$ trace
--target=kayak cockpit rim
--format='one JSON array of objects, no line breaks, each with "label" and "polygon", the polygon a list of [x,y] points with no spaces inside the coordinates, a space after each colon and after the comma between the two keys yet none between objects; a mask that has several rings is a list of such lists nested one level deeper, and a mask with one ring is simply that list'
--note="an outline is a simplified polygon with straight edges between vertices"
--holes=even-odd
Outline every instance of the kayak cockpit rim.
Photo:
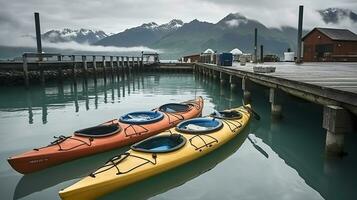
[{"label": "kayak cockpit rim", "polygon": [[217,111],[213,112],[210,116],[218,119],[229,120],[238,120],[242,118],[242,113],[238,111],[234,110],[230,110],[228,111]]},{"label": "kayak cockpit rim", "polygon": [[162,112],[170,113],[185,112],[189,111],[191,107],[190,104],[178,103],[167,103],[169,104],[165,104],[159,107],[158,110]]},{"label": "kayak cockpit rim", "polygon": [[187,141],[186,138],[179,134],[172,134],[170,135],[163,135],[151,137],[135,144],[131,146],[131,149],[135,151],[141,152],[152,153],[166,153],[170,152],[175,151],[181,148],[185,145]]},{"label": "kayak cockpit rim", "polygon": [[136,124],[134,125],[148,124],[160,121],[164,118],[164,116],[162,112],[154,111],[139,111],[135,112],[132,112],[122,115],[119,119],[120,122],[128,124]]},{"label": "kayak cockpit rim", "polygon": [[205,117],[203,118],[197,118],[183,121],[176,126],[176,129],[177,131],[189,134],[205,134],[209,133],[214,132],[221,129],[223,126],[222,120],[210,117]]},{"label": "kayak cockpit rim", "polygon": [[110,124],[108,125],[100,125],[87,128],[75,131],[74,134],[76,136],[89,137],[93,138],[100,137],[104,137],[112,135],[119,133],[122,129],[121,128],[118,124]]}]

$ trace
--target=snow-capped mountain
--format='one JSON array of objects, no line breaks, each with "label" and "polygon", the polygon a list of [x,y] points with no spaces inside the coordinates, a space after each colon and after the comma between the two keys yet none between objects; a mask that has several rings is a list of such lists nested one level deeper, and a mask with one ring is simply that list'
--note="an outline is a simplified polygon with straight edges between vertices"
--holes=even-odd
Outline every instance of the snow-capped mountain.
[{"label": "snow-capped mountain", "polygon": [[80,43],[87,43],[92,44],[108,36],[105,32],[98,30],[100,31],[95,31],[87,29],[71,30],[73,29],[64,28],[66,29],[58,30],[51,30],[47,32],[42,35],[43,40],[50,42],[56,43],[61,42],[70,42],[72,41]]},{"label": "snow-capped mountain", "polygon": [[348,9],[334,8],[326,8],[328,9],[318,10],[322,18],[325,23],[330,23],[337,24],[342,20],[346,19],[350,19],[352,22],[357,23],[357,14],[352,11]]},{"label": "snow-capped mountain", "polygon": [[107,37],[95,43],[96,45],[111,46],[123,46],[127,47],[134,46],[140,46],[142,45],[146,46],[150,45],[158,40],[165,35],[175,31],[181,27],[184,23],[181,20],[175,19],[167,23],[159,25],[155,22],[145,23],[140,26],[128,29],[124,31]]}]

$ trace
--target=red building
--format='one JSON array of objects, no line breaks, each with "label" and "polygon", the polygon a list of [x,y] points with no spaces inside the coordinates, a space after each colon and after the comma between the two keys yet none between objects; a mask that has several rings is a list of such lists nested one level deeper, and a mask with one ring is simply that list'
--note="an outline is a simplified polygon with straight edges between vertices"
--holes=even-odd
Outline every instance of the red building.
[{"label": "red building", "polygon": [[307,34],[302,38],[303,42],[303,61],[308,62],[320,62],[324,61],[331,62],[340,61],[353,62],[357,62],[357,35],[354,33],[346,29],[317,28],[315,28]]}]

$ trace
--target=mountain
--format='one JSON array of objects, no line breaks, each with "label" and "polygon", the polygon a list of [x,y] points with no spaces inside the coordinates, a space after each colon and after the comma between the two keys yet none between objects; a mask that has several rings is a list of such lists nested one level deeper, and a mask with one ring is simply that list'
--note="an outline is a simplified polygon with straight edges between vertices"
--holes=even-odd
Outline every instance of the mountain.
[{"label": "mountain", "polygon": [[43,34],[42,35],[43,40],[46,41],[54,43],[63,42],[70,42],[72,41],[80,43],[87,43],[92,44],[108,36],[105,32],[98,30],[100,31],[95,31],[87,29],[72,30],[67,28],[66,28],[62,30],[51,30]]},{"label": "mountain", "polygon": [[357,14],[352,11],[348,9],[334,8],[326,8],[328,9],[318,10],[318,11],[322,18],[325,23],[329,23],[338,24],[340,21],[345,19],[349,19],[355,23],[357,23]]},{"label": "mountain", "polygon": [[219,52],[232,50],[234,48],[238,48],[244,52],[249,53],[253,53],[254,32],[254,28],[258,28],[258,45],[264,45],[264,52],[281,55],[290,47],[293,51],[296,46],[297,30],[292,27],[283,27],[279,29],[275,28],[269,28],[257,21],[249,19],[238,13],[231,13],[215,24],[196,20],[186,23],[180,28],[173,32],[164,36],[156,42],[148,47],[159,49],[163,49],[165,53],[168,52],[172,54],[182,55],[187,54],[201,52],[208,48],[216,50]]},{"label": "mountain", "polygon": [[95,45],[110,46],[119,46],[123,47],[140,46],[149,46],[151,45],[163,37],[163,36],[175,31],[180,28],[184,23],[180,20],[175,19],[165,24],[159,25],[154,22],[145,23],[140,26],[128,29],[124,31],[107,37],[95,43]]}]

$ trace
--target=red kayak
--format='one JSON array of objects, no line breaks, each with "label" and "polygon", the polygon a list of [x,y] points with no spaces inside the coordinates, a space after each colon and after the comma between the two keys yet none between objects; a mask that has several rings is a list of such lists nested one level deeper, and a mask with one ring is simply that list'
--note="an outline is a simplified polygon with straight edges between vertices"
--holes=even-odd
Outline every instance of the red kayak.
[{"label": "red kayak", "polygon": [[122,116],[118,119],[114,119],[97,126],[75,131],[72,136],[58,136],[50,145],[34,149],[15,156],[9,157],[8,162],[17,172],[24,174],[31,173],[37,171],[72,160],[86,156],[110,150],[132,144],[173,127],[180,122],[184,120],[194,118],[200,116],[203,108],[203,101],[202,97],[198,97],[197,99],[181,103],[171,103],[163,105],[151,111],[135,112],[129,113]]}]

